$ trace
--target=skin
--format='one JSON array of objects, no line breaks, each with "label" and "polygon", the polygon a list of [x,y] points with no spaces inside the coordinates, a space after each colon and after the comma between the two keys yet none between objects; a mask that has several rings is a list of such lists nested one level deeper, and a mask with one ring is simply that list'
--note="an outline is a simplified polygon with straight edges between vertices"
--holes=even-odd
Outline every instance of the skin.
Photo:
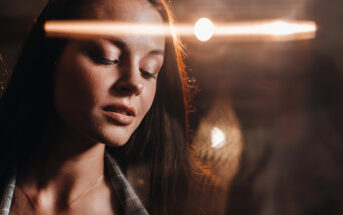
[{"label": "skin", "polygon": [[[51,123],[49,131],[45,136],[44,140],[49,146],[37,154],[26,172],[19,172],[15,192],[16,199],[12,205],[11,214],[116,214],[117,205],[113,197],[113,192],[106,179],[104,168],[104,155],[105,145],[117,147],[124,145],[140,123],[152,104],[156,89],[156,79],[163,62],[165,39],[160,37],[126,35],[116,37],[114,34],[113,38],[105,39],[69,41],[58,62],[56,68],[54,95],[54,101],[57,114],[57,120]],[[144,0],[115,0],[103,0],[84,8],[89,19],[109,19],[121,22],[155,23],[162,24],[162,18],[156,9],[148,2]],[[135,111],[135,115],[129,124],[124,124],[109,118],[103,108],[112,103],[120,103],[130,107]],[[85,194],[78,196],[86,191],[103,175],[106,180],[100,180],[96,187]],[[29,196],[33,202],[32,205],[25,194]],[[70,206],[69,202],[78,197]]]}]

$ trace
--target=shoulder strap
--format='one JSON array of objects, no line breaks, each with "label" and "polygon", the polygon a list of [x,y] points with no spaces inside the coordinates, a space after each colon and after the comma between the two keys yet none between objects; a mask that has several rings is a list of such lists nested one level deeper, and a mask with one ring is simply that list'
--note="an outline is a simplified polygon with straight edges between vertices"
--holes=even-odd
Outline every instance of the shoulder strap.
[{"label": "shoulder strap", "polygon": [[114,158],[106,151],[105,152],[105,162],[106,162],[108,166],[110,179],[112,186],[114,189],[122,207],[123,211],[125,215],[148,215],[148,213],[136,194],[124,175],[123,174]]},{"label": "shoulder strap", "polygon": [[2,197],[0,204],[0,215],[8,215],[10,210],[11,205],[13,197],[14,191],[16,184],[16,174],[14,173],[10,179],[10,180],[5,189],[4,195]]}]

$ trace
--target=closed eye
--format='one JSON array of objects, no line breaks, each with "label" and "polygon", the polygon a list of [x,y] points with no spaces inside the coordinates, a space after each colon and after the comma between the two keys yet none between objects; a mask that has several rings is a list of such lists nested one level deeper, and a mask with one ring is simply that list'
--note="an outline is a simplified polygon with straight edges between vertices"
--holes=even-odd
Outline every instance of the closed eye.
[{"label": "closed eye", "polygon": [[148,80],[152,78],[155,79],[157,78],[155,74],[154,76],[154,74],[147,71],[141,69],[140,71],[143,77],[143,78],[148,79]]},{"label": "closed eye", "polygon": [[112,60],[102,57],[98,56],[91,56],[91,58],[95,63],[105,65],[114,65],[119,64],[119,60],[118,59]]}]

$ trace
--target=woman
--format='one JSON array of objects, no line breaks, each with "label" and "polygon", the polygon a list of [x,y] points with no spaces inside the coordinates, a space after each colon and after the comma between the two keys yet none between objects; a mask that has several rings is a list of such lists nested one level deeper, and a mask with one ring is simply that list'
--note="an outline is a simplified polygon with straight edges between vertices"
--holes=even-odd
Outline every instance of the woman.
[{"label": "woman", "polygon": [[[162,0],[101,0],[51,0],[38,19],[24,47],[7,89],[1,100],[0,112],[1,128],[0,180],[2,199],[1,214],[148,214],[175,214],[185,207],[188,172],[190,168],[186,136],[187,118],[185,112],[186,103],[183,94],[188,88],[181,56],[180,46],[175,38],[125,35],[88,40],[72,40],[48,38],[44,34],[43,25],[48,20],[91,19],[125,22],[161,24],[173,22],[167,4]],[[129,166],[143,163],[150,169],[149,184],[149,195],[146,202],[145,209],[119,169],[116,162],[125,171]],[[178,196],[176,192],[184,192]]]}]

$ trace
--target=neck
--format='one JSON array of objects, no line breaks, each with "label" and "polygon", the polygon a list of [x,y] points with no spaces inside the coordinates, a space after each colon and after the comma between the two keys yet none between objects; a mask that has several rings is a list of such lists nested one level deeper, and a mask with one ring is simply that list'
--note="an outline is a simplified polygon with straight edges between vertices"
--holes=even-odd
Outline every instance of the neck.
[{"label": "neck", "polygon": [[29,196],[36,207],[49,208],[67,208],[71,202],[72,202],[88,189],[98,183],[100,179],[104,176],[104,158],[105,144],[94,142],[82,137],[75,132],[57,129],[53,125],[43,142],[44,147],[33,157],[25,170],[19,170],[18,179],[18,185]]}]

